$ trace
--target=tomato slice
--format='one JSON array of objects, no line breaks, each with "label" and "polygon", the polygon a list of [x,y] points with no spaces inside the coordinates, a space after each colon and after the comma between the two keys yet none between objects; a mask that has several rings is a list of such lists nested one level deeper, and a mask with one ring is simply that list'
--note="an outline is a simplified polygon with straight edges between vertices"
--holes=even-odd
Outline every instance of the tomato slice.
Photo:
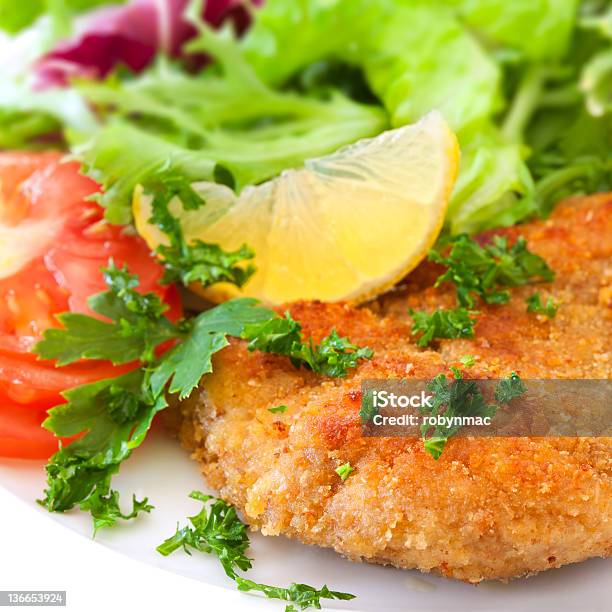
[{"label": "tomato slice", "polygon": [[106,378],[115,377],[132,369],[135,365],[114,366],[106,362],[86,362],[74,364],[57,369],[52,362],[31,362],[29,355],[25,356],[19,353],[14,353],[9,355],[0,355],[0,394],[6,397],[12,403],[37,409],[49,409],[63,402],[60,394],[67,389]]},{"label": "tomato slice", "polygon": [[168,316],[177,320],[181,315],[180,296],[176,288],[159,285],[163,271],[142,239],[126,228],[108,225],[103,219],[103,209],[89,198],[99,190],[98,184],[79,173],[78,163],[64,163],[59,153],[21,153],[0,153],[0,456],[21,457],[47,457],[57,449],[57,440],[40,426],[48,409],[63,402],[61,392],[78,385],[120,375],[137,365],[114,366],[108,362],[86,361],[57,369],[52,362],[38,361],[31,350],[47,328],[60,325],[54,315],[66,311],[90,313],[87,303],[88,296],[106,289],[101,270],[111,259],[119,266],[127,265],[130,271],[138,275],[142,292],[156,291],[169,305]]},{"label": "tomato slice", "polygon": [[[47,414],[45,410],[28,409],[12,404],[0,396],[0,455],[4,457],[27,459],[46,459],[58,449],[58,440],[52,433],[41,427],[41,423],[45,420]],[[71,440],[63,440],[68,443]]]}]

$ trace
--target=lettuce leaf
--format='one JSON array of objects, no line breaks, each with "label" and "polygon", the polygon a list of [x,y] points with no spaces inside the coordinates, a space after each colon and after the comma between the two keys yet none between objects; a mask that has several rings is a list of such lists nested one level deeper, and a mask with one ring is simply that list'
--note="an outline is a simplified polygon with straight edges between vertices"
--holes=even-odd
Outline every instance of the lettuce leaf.
[{"label": "lettuce leaf", "polygon": [[0,88],[0,148],[29,148],[53,144],[54,138],[60,141],[63,128],[70,128],[81,131],[96,130],[97,122],[85,101],[74,90],[51,90],[34,94],[28,85],[6,79]]},{"label": "lettuce leaf", "polygon": [[194,181],[212,177],[214,172],[215,162],[203,155],[190,151],[122,121],[115,120],[94,133],[89,139],[73,145],[74,153],[83,160],[85,172],[103,186],[103,193],[96,196],[99,203],[107,208],[106,217],[113,224],[127,224],[131,222],[131,203],[134,187],[161,171],[170,169],[181,172],[187,179]]},{"label": "lettuce leaf", "polygon": [[517,143],[505,142],[499,131],[494,125],[489,123],[482,126],[470,137],[463,140],[461,169],[447,215],[447,226],[452,234],[463,233],[472,233],[491,226],[510,226],[539,210],[534,195],[534,184],[524,159],[524,148]]},{"label": "lettuce leaf", "polygon": [[580,25],[587,35],[597,35],[600,41],[598,52],[588,59],[582,70],[580,77],[580,86],[586,97],[586,105],[592,116],[599,117],[612,112],[612,5],[609,5],[606,11],[598,14],[584,16],[580,21]]},{"label": "lettuce leaf", "polygon": [[392,117],[392,125],[399,126],[413,122],[434,107],[441,112],[454,130],[460,131],[467,126],[482,122],[501,107],[500,83],[501,73],[495,61],[487,55],[474,37],[462,27],[451,11],[437,5],[416,3],[397,8],[388,14],[376,30],[361,47],[355,58],[363,68],[367,79],[373,91],[381,100]]},{"label": "lettuce leaf", "polygon": [[580,0],[444,0],[447,4],[455,9],[462,20],[481,35],[484,43],[493,46],[507,46],[520,52],[523,57],[535,60],[549,59],[562,57],[569,45],[577,11]]},{"label": "lettuce leaf", "polygon": [[[576,49],[578,0],[444,0],[438,4],[421,0],[379,0],[368,2],[348,0],[268,0],[242,43],[247,57],[263,80],[274,83],[286,82],[292,74],[321,59],[340,59],[362,69],[369,86],[390,115],[392,125],[397,126],[413,121],[432,108],[438,108],[457,132],[462,150],[462,166],[445,225],[452,232],[471,232],[500,225],[510,225],[533,214],[549,211],[554,197],[606,187],[610,154],[595,153],[601,136],[582,149],[580,156],[565,154],[562,144],[564,127],[578,121],[586,103],[591,115],[609,113],[612,60],[608,49],[593,43],[592,36]],[[605,37],[609,29],[609,17],[596,6],[582,22]],[[531,136],[540,130],[548,133],[546,147]],[[579,129],[572,129],[572,140],[579,140]],[[602,134],[610,133],[605,123],[600,122]],[[553,126],[553,119],[560,114],[564,118]],[[572,169],[561,173],[563,163]],[[287,61],[277,61],[280,52]],[[577,89],[580,81],[585,97]]]},{"label": "lettuce leaf", "polygon": [[[207,3],[172,0],[168,23],[170,38],[159,45],[156,1],[135,0],[127,6],[111,9],[76,38],[55,49],[40,65],[51,69],[51,83],[58,60],[72,62],[81,78],[70,85],[94,109],[101,126],[74,126],[75,118],[34,108],[35,118],[0,103],[0,121],[13,126],[6,139],[15,143],[31,141],[33,133],[66,125],[91,174],[107,188],[102,198],[112,222],[129,222],[132,188],[150,174],[170,166],[192,180],[211,180],[222,174],[239,190],[354,141],[414,121],[433,108],[441,110],[458,136],[464,157],[445,225],[450,232],[473,232],[490,227],[512,224],[534,214],[548,212],[557,197],[611,187],[610,118],[612,111],[612,57],[610,53],[610,9],[604,2],[571,0],[449,0],[268,0],[256,13],[251,27],[238,43],[230,27],[215,32],[204,24],[227,19],[241,32],[248,18],[236,0],[211,0]],[[213,58],[202,70],[186,70],[185,58]],[[119,61],[133,69],[131,74],[118,71],[100,81]],[[130,54],[133,42],[145,55]],[[149,65],[161,45],[156,64]]]},{"label": "lettuce leaf", "polygon": [[31,25],[37,18],[44,14],[53,5],[61,5],[61,9],[73,12],[80,12],[89,10],[105,4],[118,4],[126,2],[126,0],[0,0],[0,28],[10,33],[16,33]]},{"label": "lettuce leaf", "polygon": [[242,47],[246,58],[263,81],[270,84],[279,85],[303,68],[322,59],[342,56],[359,41],[368,37],[372,31],[377,31],[378,25],[389,11],[390,6],[388,0],[294,0],[267,0],[257,13],[256,18],[242,41]]},{"label": "lettuce leaf", "polygon": [[46,7],[46,0],[29,0],[25,2],[22,0],[0,0],[0,28],[11,33],[15,33],[30,25],[37,17],[43,13]]},{"label": "lettuce leaf", "polygon": [[[454,197],[448,213],[447,226],[452,232],[473,231],[488,225],[511,224],[534,210],[534,201],[523,199],[533,188],[521,146],[515,142],[506,141],[490,119],[503,107],[501,88],[502,70],[478,39],[463,26],[452,7],[417,1],[388,2],[384,0],[365,2],[358,0],[316,0],[306,3],[296,0],[268,0],[242,42],[245,55],[263,80],[274,83],[281,82],[310,63],[330,56],[339,58],[361,68],[369,86],[388,112],[393,126],[400,126],[414,121],[433,108],[440,110],[458,134],[463,154],[462,168]],[[283,49],[283,62],[276,60],[279,49]]]},{"label": "lettuce leaf", "polygon": [[164,62],[126,83],[111,79],[102,83],[84,82],[76,86],[84,98],[95,105],[100,115],[107,120],[101,128],[89,134],[73,130],[71,137],[77,154],[84,160],[88,173],[105,187],[101,202],[107,209],[107,218],[114,223],[128,223],[131,218],[131,198],[134,187],[165,167],[182,172],[188,180],[215,180],[215,169],[221,167],[230,172],[236,189],[266,180],[289,168],[300,166],[305,159],[331,153],[343,145],[382,132],[387,126],[387,116],[379,107],[355,103],[339,92],[331,92],[324,98],[274,90],[265,85],[242,59],[235,41],[207,31],[204,38],[194,39],[199,49],[214,50],[225,58],[221,74],[207,72],[194,76]]}]

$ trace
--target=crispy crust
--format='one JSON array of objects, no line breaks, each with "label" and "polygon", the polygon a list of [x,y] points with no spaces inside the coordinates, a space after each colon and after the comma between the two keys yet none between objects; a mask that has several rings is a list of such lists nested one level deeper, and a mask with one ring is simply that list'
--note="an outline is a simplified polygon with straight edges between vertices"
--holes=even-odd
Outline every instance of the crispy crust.
[{"label": "crispy crust", "polygon": [[[308,543],[332,548],[351,559],[419,569],[472,582],[494,578],[508,579],[596,556],[609,556],[612,550],[612,438],[552,438],[451,439],[438,462],[424,452],[420,441],[406,438],[362,438],[358,415],[361,380],[369,378],[432,377],[466,353],[477,356],[473,374],[478,377],[506,376],[512,370],[527,378],[611,378],[612,333],[612,196],[599,196],[561,205],[550,220],[505,231],[512,237],[523,233],[531,249],[545,257],[558,274],[555,282],[540,289],[563,303],[553,322],[526,313],[524,299],[534,288],[517,288],[509,305],[483,308],[474,340],[444,341],[430,350],[418,349],[411,339],[407,307],[426,308],[454,304],[452,288],[431,289],[437,270],[425,263],[398,290],[365,308],[315,303],[293,305],[290,310],[308,335],[320,340],[333,326],[356,343],[373,347],[376,355],[345,379],[327,379],[293,368],[285,358],[247,351],[243,342],[234,341],[214,358],[214,374],[204,379],[199,390],[170,414],[183,444],[193,453],[210,485],[242,511],[247,521],[267,535],[284,534]],[[343,484],[333,470],[347,460],[357,469]],[[272,414],[266,409],[283,403],[290,407],[284,414]]]}]

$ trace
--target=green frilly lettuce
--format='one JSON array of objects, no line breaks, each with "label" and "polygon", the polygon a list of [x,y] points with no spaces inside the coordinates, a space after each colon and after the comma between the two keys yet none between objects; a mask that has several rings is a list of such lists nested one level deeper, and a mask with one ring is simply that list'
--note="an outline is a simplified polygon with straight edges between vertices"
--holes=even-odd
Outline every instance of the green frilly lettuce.
[{"label": "green frilly lettuce", "polygon": [[[129,223],[131,193],[136,184],[162,168],[172,167],[191,180],[229,179],[237,189],[269,179],[285,169],[301,165],[305,159],[326,154],[346,144],[416,120],[434,107],[441,111],[458,136],[462,152],[461,170],[445,223],[449,232],[473,232],[490,227],[512,224],[534,214],[545,213],[563,196],[612,188],[612,69],[610,8],[598,0],[443,0],[434,3],[424,0],[268,0],[254,12],[253,23],[243,39],[237,40],[229,28],[214,32],[200,20],[202,4],[194,1],[189,13],[198,33],[182,50],[215,58],[212,63],[195,73],[163,57],[139,76],[118,72],[103,82],[75,82],[69,91],[85,102],[77,114],[61,112],[68,102],[51,106],[27,99],[32,108],[9,106],[0,99],[0,124],[5,123],[4,143],[28,146],[28,134],[59,126],[68,127],[69,139],[91,174],[107,188],[102,200],[113,223]],[[97,123],[85,120],[87,107],[94,107]]]},{"label": "green frilly lettuce", "polygon": [[[554,163],[545,155],[563,148],[563,126],[543,149],[530,137],[541,121],[542,112],[551,117],[560,109],[572,125],[587,112],[592,123],[594,114],[604,115],[611,109],[612,59],[604,42],[597,42],[609,31],[609,13],[601,17],[597,3],[580,3],[576,0],[448,0],[436,3],[417,0],[311,0],[269,0],[241,45],[262,80],[278,84],[313,62],[335,57],[362,69],[368,84],[388,113],[392,127],[410,123],[434,107],[440,110],[458,135],[462,151],[461,171],[447,217],[447,227],[452,233],[477,231],[489,227],[512,224],[532,214],[549,210],[552,198],[594,189],[610,188],[610,156],[585,153],[588,158],[556,154]],[[610,133],[607,119],[590,126],[600,130],[596,143]],[[560,173],[549,183],[539,184],[561,166],[570,167],[569,173]],[[600,32],[581,40],[581,22]],[[579,9],[596,14],[579,21]],[[593,57],[586,47],[602,50]],[[581,80],[586,98],[577,90]],[[582,53],[571,57],[577,45]]]}]

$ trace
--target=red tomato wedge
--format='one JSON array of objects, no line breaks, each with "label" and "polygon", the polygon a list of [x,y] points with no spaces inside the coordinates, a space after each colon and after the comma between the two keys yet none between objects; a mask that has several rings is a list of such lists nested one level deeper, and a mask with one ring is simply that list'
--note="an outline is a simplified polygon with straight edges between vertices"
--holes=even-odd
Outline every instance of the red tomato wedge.
[{"label": "red tomato wedge", "polygon": [[141,292],[157,292],[170,306],[168,317],[177,318],[181,315],[180,297],[175,287],[166,287],[159,284],[163,271],[142,239],[126,228],[108,225],[104,220],[102,207],[88,199],[100,189],[95,182],[81,174],[77,162],[64,163],[59,153],[7,153],[0,154],[0,456],[31,458],[46,458],[57,449],[57,440],[40,426],[48,409],[63,402],[60,393],[71,387],[119,375],[134,366],[114,366],[107,362],[87,361],[60,368],[50,362],[38,361],[30,350],[47,328],[59,325],[54,315],[67,311],[91,313],[87,305],[88,296],[106,289],[101,270],[112,257],[117,266],[127,265],[131,273],[139,275]]}]

